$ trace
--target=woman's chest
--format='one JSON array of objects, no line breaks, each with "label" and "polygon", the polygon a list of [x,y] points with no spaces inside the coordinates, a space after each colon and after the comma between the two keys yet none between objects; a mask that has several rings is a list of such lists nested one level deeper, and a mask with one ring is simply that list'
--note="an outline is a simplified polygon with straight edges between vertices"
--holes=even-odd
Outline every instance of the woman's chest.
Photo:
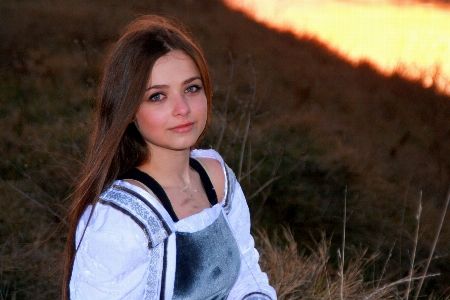
[{"label": "woman's chest", "polygon": [[178,219],[181,220],[187,218],[191,216],[199,213],[205,209],[211,207],[211,203],[209,202],[207,197],[203,189],[199,190],[196,189],[192,190],[188,190],[185,194],[185,191],[181,191],[181,192],[177,190],[165,189],[168,199],[170,199],[170,203]]}]

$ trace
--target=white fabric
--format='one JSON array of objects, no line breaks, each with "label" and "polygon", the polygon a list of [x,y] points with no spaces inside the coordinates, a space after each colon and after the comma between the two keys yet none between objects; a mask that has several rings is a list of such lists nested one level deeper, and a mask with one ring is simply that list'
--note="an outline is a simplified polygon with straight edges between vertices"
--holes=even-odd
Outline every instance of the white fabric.
[{"label": "white fabric", "polygon": [[[110,206],[98,203],[95,208],[75,258],[70,285],[70,298],[83,300],[90,299],[159,299],[159,295],[162,281],[164,281],[166,298],[170,300],[173,290],[173,284],[175,269],[176,248],[175,234],[170,235],[167,241],[167,262],[166,277],[162,279],[163,243],[155,246],[151,249],[148,248],[148,239],[141,228],[129,216]],[[258,263],[259,255],[254,246],[254,241],[250,233],[250,217],[245,197],[239,184],[233,184],[234,190],[230,192],[226,179],[225,194],[233,191],[228,216],[229,223],[241,252],[241,270],[235,285],[229,295],[228,299],[252,299],[251,293],[264,294],[276,300],[275,290],[269,285],[266,274],[261,271]],[[131,189],[148,199],[158,210],[167,222],[175,231],[194,232],[202,229],[211,224],[223,210],[224,201],[197,214],[173,223],[165,210],[152,195],[140,188],[122,181],[116,181],[115,184]],[[204,157],[216,159],[221,163],[225,174],[225,165],[219,154],[213,150],[194,150],[190,155],[195,158]],[[83,215],[78,224],[76,239],[78,244],[85,228],[91,209],[90,207]]]},{"label": "white fabric", "polygon": [[190,233],[199,231],[212,224],[218,217],[222,209],[221,204],[219,203],[210,208],[207,208],[202,211],[201,212],[180,220],[174,224],[177,232],[185,232]]}]

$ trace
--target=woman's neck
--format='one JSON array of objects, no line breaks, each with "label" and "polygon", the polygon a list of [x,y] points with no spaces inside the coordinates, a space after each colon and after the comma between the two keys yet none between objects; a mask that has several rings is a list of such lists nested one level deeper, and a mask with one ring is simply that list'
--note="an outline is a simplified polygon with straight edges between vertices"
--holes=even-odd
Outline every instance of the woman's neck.
[{"label": "woman's neck", "polygon": [[150,160],[137,168],[151,176],[164,188],[181,187],[191,184],[191,171],[189,164],[190,150],[176,151],[169,150],[151,149],[150,154]]}]

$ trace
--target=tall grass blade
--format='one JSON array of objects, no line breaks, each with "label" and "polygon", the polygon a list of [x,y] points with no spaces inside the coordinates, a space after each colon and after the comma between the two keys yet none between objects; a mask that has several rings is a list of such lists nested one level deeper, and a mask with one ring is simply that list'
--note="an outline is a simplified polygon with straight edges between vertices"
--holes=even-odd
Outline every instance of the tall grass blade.
[{"label": "tall grass blade", "polygon": [[425,278],[425,276],[427,272],[437,244],[439,237],[445,218],[450,200],[450,188],[449,188],[446,201],[442,213],[440,222],[433,242],[431,251],[426,263],[426,265],[424,269],[422,278],[421,278],[416,291],[415,295],[414,300],[417,300]]}]

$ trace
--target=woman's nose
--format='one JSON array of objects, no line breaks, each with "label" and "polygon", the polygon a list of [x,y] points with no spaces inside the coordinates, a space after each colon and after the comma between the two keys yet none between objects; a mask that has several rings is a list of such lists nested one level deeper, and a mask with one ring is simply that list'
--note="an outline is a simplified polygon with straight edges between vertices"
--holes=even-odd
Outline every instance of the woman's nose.
[{"label": "woman's nose", "polygon": [[189,114],[190,112],[190,107],[188,103],[187,98],[183,95],[176,95],[174,99],[174,104],[173,113],[175,116],[179,115],[183,116]]}]

